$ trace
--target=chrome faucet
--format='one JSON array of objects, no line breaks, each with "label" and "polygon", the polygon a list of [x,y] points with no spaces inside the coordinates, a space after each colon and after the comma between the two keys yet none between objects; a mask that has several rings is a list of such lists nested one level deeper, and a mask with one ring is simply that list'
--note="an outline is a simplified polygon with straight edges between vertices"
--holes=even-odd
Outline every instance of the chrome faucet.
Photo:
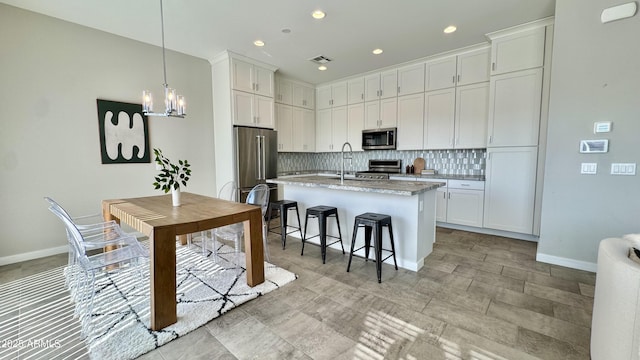
[{"label": "chrome faucet", "polygon": [[[352,166],[352,160],[353,156],[352,147],[350,143],[349,142],[345,142],[342,147],[341,152],[342,156],[341,169],[341,184],[345,183],[344,182],[344,165],[345,159],[348,159],[351,166]],[[345,152],[345,147],[347,147],[348,145],[349,151],[348,155]]]}]

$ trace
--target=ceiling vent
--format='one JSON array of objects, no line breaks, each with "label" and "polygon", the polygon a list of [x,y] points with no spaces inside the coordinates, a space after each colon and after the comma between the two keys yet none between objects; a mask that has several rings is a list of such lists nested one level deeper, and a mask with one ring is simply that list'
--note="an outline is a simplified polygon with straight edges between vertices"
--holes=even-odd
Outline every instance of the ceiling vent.
[{"label": "ceiling vent", "polygon": [[325,64],[331,61],[332,60],[322,55],[320,55],[309,59],[307,60],[314,62],[318,64]]}]

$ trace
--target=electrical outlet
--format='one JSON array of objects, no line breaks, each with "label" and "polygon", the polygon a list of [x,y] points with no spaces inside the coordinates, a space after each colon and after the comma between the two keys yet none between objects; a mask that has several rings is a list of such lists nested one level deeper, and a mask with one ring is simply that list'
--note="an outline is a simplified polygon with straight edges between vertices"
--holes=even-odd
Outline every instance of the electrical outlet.
[{"label": "electrical outlet", "polygon": [[636,163],[612,163],[611,166],[611,172],[609,172],[613,175],[636,175]]},{"label": "electrical outlet", "polygon": [[581,174],[596,174],[597,172],[597,163],[582,163],[581,166]]}]

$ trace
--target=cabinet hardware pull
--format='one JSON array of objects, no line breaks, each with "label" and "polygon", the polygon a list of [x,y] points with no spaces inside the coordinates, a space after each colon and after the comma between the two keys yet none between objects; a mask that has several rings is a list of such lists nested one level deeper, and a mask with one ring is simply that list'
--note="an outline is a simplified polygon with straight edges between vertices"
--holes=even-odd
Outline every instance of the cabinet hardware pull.
[{"label": "cabinet hardware pull", "polygon": [[455,83],[456,76],[454,74],[452,78],[452,83],[456,84]]},{"label": "cabinet hardware pull", "polygon": [[460,75],[457,75],[457,81],[459,84],[460,80]]},{"label": "cabinet hardware pull", "polygon": [[492,64],[492,71],[495,71],[496,69],[496,64],[494,61]]},{"label": "cabinet hardware pull", "polygon": [[448,198],[451,199],[451,194],[450,191],[448,194]]},{"label": "cabinet hardware pull", "polygon": [[489,136],[489,143],[492,143],[492,136]]},{"label": "cabinet hardware pull", "polygon": [[365,94],[361,93],[361,100],[364,100],[364,95]]},{"label": "cabinet hardware pull", "polygon": [[399,85],[397,90],[398,94],[400,94],[400,87]]}]

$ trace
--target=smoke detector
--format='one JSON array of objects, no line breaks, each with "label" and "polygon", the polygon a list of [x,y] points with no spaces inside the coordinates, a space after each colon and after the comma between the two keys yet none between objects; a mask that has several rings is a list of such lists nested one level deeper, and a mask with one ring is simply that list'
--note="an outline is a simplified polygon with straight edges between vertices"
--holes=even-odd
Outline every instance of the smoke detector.
[{"label": "smoke detector", "polygon": [[318,64],[326,64],[332,60],[322,55],[320,55],[309,59],[307,60],[314,62]]}]

